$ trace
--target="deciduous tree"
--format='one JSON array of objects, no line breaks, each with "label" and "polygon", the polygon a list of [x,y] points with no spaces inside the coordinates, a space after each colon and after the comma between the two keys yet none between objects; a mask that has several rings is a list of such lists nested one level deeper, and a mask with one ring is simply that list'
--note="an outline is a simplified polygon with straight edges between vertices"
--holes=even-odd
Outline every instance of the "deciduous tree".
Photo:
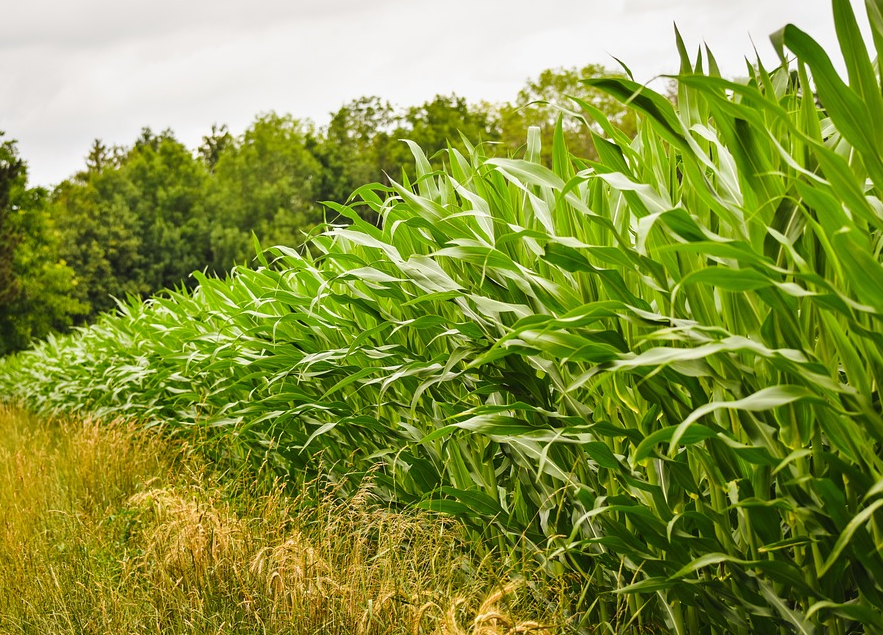
[{"label": "deciduous tree", "polygon": [[44,188],[28,188],[26,163],[19,157],[15,142],[7,141],[0,145],[0,355],[28,347],[33,339],[46,337],[49,333],[67,329],[72,323],[73,319],[86,313],[88,307],[74,298],[73,291],[76,282],[73,271],[59,255],[59,235],[48,212],[46,202],[49,193]]}]

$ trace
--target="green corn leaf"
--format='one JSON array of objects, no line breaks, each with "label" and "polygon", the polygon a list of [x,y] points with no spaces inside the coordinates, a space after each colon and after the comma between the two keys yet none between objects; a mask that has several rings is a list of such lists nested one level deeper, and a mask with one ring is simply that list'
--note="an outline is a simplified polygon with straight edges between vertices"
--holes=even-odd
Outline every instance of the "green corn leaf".
[{"label": "green corn leaf", "polygon": [[860,528],[870,520],[873,515],[883,504],[883,499],[878,499],[865,508],[849,521],[844,529],[841,533],[828,556],[819,571],[819,577],[824,576],[837,562],[840,556],[847,547],[855,534]]}]

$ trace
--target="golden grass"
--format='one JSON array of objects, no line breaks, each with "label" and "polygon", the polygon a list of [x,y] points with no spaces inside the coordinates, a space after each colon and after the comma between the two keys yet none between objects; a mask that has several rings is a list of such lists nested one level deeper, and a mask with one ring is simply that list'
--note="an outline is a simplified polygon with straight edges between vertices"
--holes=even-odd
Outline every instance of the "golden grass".
[{"label": "golden grass", "polygon": [[214,474],[184,446],[122,424],[65,421],[48,422],[0,405],[0,633],[348,633],[421,633],[486,635],[559,632],[565,619],[537,597],[551,590],[547,581],[539,594],[531,585],[506,577],[489,557],[480,562],[466,554],[459,525],[435,516],[391,511],[378,505],[367,490],[347,503],[329,493],[321,497],[291,495],[278,486]]}]

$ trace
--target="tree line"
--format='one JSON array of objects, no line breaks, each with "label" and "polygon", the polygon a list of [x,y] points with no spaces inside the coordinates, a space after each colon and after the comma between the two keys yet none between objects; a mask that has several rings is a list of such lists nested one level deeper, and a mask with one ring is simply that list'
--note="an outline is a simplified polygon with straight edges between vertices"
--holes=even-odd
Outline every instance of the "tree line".
[{"label": "tree line", "polygon": [[[361,97],[341,107],[326,126],[272,112],[258,116],[242,134],[233,136],[226,126],[214,126],[194,151],[184,146],[169,130],[157,133],[145,127],[133,145],[108,147],[96,139],[81,170],[50,190],[27,185],[27,167],[14,142],[0,135],[0,355],[27,347],[31,341],[90,321],[128,295],[145,296],[160,290],[195,284],[189,274],[196,269],[219,275],[254,258],[253,233],[264,246],[276,244],[296,245],[324,219],[322,201],[344,202],[362,184],[400,178],[402,167],[411,163],[410,149],[400,139],[414,140],[429,157],[450,145],[462,145],[461,138],[488,144],[489,151],[504,156],[517,154],[524,143],[528,125],[540,125],[544,140],[544,162],[551,163],[551,137],[560,113],[581,108],[569,95],[603,111],[623,131],[634,130],[634,120],[617,102],[584,86],[579,79],[610,73],[598,65],[580,68],[548,70],[528,81],[512,104],[471,103],[461,97],[440,95],[418,106],[398,108],[378,97]],[[565,116],[562,125],[572,153],[593,158],[595,149],[579,118]]]}]

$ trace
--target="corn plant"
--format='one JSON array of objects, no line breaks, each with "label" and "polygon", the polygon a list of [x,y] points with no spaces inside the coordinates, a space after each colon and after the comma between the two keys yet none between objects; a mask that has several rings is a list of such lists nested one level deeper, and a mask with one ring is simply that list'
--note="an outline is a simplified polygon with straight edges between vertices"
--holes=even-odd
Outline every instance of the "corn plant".
[{"label": "corn plant", "polygon": [[[883,376],[883,101],[879,66],[870,59],[848,0],[833,0],[834,18],[848,76],[842,80],[819,45],[792,25],[773,37],[783,63],[771,72],[758,62],[740,82],[724,80],[707,48],[691,59],[682,42],[677,104],[627,78],[587,80],[632,107],[641,120],[637,136],[629,139],[588,103],[574,103],[601,158],[592,162],[568,154],[558,125],[551,170],[540,164],[539,130],[530,130],[524,158],[489,158],[481,146],[445,152],[446,169],[435,171],[416,145],[414,180],[362,187],[348,206],[328,205],[345,223],[327,225],[302,252],[279,246],[262,255],[257,269],[236,269],[226,280],[198,276],[199,288],[129,303],[73,337],[55,339],[0,364],[0,389],[34,407],[131,416],[172,428],[200,427],[228,437],[231,455],[269,460],[292,479],[317,472],[341,480],[365,474],[388,500],[459,516],[482,544],[498,544],[575,580],[576,629],[598,623],[664,626],[676,633],[883,633],[883,430],[879,378]],[[868,13],[878,52],[883,50],[883,1],[868,0]],[[383,219],[380,228],[362,221],[358,206],[368,206]]]}]

